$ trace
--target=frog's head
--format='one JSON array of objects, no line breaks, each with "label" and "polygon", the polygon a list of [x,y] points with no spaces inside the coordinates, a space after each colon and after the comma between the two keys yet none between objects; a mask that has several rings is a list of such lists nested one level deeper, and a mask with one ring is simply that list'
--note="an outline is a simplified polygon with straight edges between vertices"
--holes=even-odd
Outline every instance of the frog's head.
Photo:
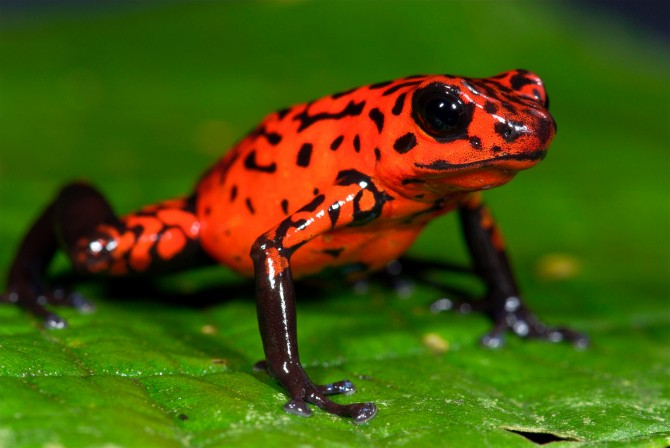
[{"label": "frog's head", "polygon": [[506,183],[519,171],[533,166],[543,159],[556,130],[556,125],[548,110],[548,98],[540,78],[534,74],[524,70],[514,70],[489,78],[463,78],[447,76],[427,76],[398,94],[405,94],[406,102],[401,112],[394,117],[396,132],[383,136],[384,156],[391,156],[377,164],[381,178],[393,183],[391,187],[409,195],[416,190],[428,190],[440,194],[461,191],[471,191],[491,188]]}]

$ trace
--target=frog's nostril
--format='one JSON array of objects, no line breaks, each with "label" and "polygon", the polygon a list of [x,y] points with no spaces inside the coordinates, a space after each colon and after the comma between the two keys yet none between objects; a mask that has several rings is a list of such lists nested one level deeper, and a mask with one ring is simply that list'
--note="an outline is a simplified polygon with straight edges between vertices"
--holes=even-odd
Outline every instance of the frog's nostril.
[{"label": "frog's nostril", "polygon": [[549,110],[550,101],[549,100],[549,96],[545,91],[545,98],[544,105],[545,109]]},{"label": "frog's nostril", "polygon": [[521,124],[511,121],[506,121],[502,122],[498,122],[494,125],[494,129],[496,133],[502,137],[506,142],[512,142],[522,135],[527,128]]}]

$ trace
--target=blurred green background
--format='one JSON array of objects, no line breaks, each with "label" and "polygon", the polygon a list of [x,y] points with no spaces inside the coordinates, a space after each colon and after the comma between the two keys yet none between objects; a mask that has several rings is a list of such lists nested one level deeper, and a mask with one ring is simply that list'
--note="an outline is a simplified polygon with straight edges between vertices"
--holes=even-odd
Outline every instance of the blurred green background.
[{"label": "blurred green background", "polygon": [[[71,325],[66,331],[44,331],[35,320],[11,306],[0,306],[0,446],[397,446],[522,447],[553,439],[553,446],[667,446],[670,409],[669,256],[669,104],[667,34],[641,25],[631,10],[616,14],[616,4],[524,1],[176,2],[9,2],[0,11],[0,271],[6,272],[19,239],[38,211],[66,181],[83,177],[97,183],[120,212],[190,191],[199,174],[269,111],[359,85],[423,72],[489,76],[511,68],[528,68],[543,76],[559,130],[547,159],[503,188],[485,194],[506,236],[528,303],[550,323],[566,323],[590,335],[594,344],[589,350],[509,339],[507,347],[494,353],[477,347],[477,339],[490,325],[482,316],[434,315],[426,310],[437,291],[419,285],[407,300],[378,284],[361,296],[346,287],[336,288],[318,301],[305,300],[299,305],[301,354],[314,380],[326,382],[351,377],[360,392],[339,401],[377,401],[380,415],[363,428],[317,411],[311,420],[287,416],[280,410],[286,396],[271,380],[250,370],[262,355],[250,285],[201,309],[181,303],[162,304],[140,291],[128,291],[133,300],[115,301],[93,284],[81,288],[99,307],[93,316],[62,310]],[[455,220],[449,216],[430,225],[411,253],[425,258],[467,260]],[[165,279],[163,288],[187,293],[238,279],[219,268]],[[447,343],[446,352],[435,353],[434,338]],[[651,17],[668,17],[660,2]],[[631,2],[642,11],[653,2]]]}]

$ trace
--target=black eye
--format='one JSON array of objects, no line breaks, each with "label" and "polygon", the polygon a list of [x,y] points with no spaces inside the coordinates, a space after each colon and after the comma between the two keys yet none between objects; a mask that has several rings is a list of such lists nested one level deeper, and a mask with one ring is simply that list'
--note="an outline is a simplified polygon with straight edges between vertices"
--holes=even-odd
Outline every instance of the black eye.
[{"label": "black eye", "polygon": [[430,87],[416,92],[413,99],[414,100],[413,115],[415,120],[426,133],[438,139],[450,139],[459,137],[467,127],[471,118],[471,108],[466,107],[459,97],[443,88],[434,89]]}]

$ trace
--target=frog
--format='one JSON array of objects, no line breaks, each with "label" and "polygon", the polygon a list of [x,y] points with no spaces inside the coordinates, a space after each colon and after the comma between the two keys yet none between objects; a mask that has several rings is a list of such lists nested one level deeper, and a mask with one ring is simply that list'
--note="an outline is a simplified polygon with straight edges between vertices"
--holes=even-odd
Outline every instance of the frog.
[{"label": "frog", "polygon": [[546,325],[523,303],[500,230],[482,198],[482,191],[506,184],[519,172],[532,167],[545,158],[557,129],[543,81],[534,73],[520,68],[483,78],[448,75],[414,75],[347,90],[274,112],[266,117],[201,176],[189,194],[150,205],[119,217],[104,196],[89,183],[78,181],[65,185],[37,218],[20,243],[8,273],[6,290],[0,297],[0,301],[20,306],[52,329],[64,328],[67,322],[51,310],[52,306],[67,306],[89,312],[94,306],[78,293],[49,285],[47,269],[56,251],[64,251],[77,274],[117,277],[163,274],[216,263],[254,280],[258,323],[265,358],[257,364],[282,386],[289,398],[283,410],[299,416],[312,416],[312,405],[361,425],[378,413],[373,401],[339,405],[328,396],[356,392],[354,384],[347,379],[327,384],[314,384],[299,359],[294,281],[327,271],[340,273],[342,279],[359,278],[380,271],[402,257],[429,222],[451,212],[457,213],[474,273],[485,284],[485,297],[459,302],[457,307],[481,310],[493,320],[493,327],[481,340],[486,347],[499,347],[506,333],[585,346],[587,337],[571,329]]}]

